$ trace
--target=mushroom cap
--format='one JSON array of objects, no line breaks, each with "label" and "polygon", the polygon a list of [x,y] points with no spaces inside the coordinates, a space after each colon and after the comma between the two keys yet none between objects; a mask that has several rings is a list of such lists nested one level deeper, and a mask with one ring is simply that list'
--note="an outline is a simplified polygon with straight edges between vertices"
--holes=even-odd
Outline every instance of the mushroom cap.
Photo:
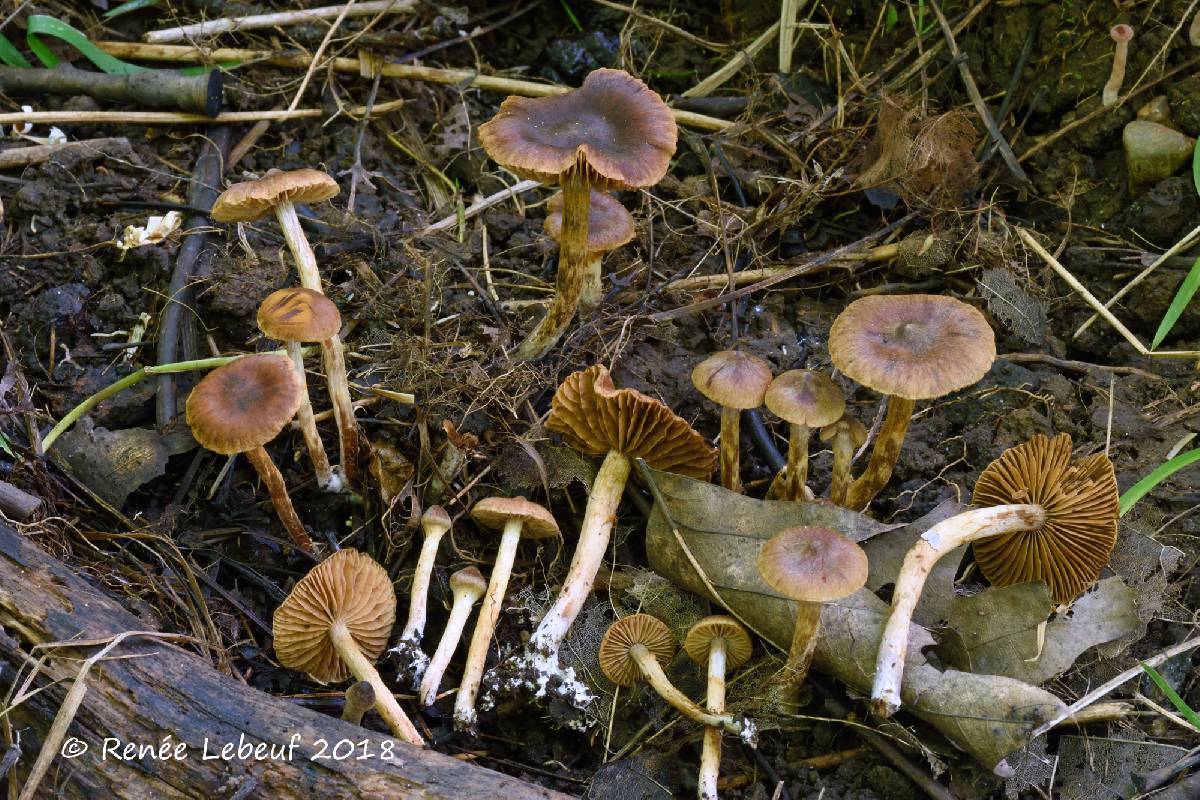
[{"label": "mushroom cap", "polygon": [[710,355],[694,367],[691,373],[691,381],[698,391],[711,401],[723,407],[742,410],[758,408],[763,404],[765,392],[774,378],[769,363],[757,356],[742,351],[724,350]]},{"label": "mushroom cap", "polygon": [[492,496],[475,503],[470,513],[474,520],[485,527],[498,530],[503,528],[510,519],[520,519],[523,524],[520,535],[524,538],[543,538],[559,536],[559,526],[550,512],[542,506],[521,497],[508,497]]},{"label": "mushroom cap", "polygon": [[860,447],[867,439],[868,431],[864,424],[849,413],[845,413],[836,421],[821,428],[820,435],[820,440],[824,442],[830,442],[839,434],[849,434],[854,447]]},{"label": "mushroom cap", "polygon": [[336,304],[322,293],[302,287],[293,287],[278,290],[270,294],[259,307],[257,314],[257,326],[270,338],[287,342],[311,342],[328,340],[339,332],[341,325],[341,317]]},{"label": "mushroom cap", "polygon": [[720,638],[725,641],[727,670],[735,669],[748,661],[752,653],[753,645],[751,638],[745,628],[735,618],[725,615],[712,615],[703,618],[694,624],[686,635],[683,647],[688,656],[701,665],[706,665],[713,640]]},{"label": "mushroom cap", "polygon": [[648,187],[658,182],[665,174],[676,148],[677,132],[673,114],[660,97],[637,78],[622,70],[599,69],[590,72],[579,89],[558,95],[535,98],[511,96],[504,100],[497,115],[479,127],[478,138],[491,159],[522,177],[548,183],[558,182],[560,176],[582,160],[587,166],[589,182],[598,190]]},{"label": "mushroom cap", "polygon": [[1131,41],[1134,36],[1134,28],[1127,24],[1116,24],[1110,30],[1110,36],[1115,42],[1124,43]]},{"label": "mushroom cap", "polygon": [[452,522],[448,513],[441,505],[434,505],[426,509],[421,518],[423,533],[427,536],[440,536],[451,528]]},{"label": "mushroom cap", "polygon": [[773,413],[789,423],[816,428],[835,423],[845,412],[845,401],[842,391],[832,379],[823,373],[809,370],[798,369],[784,372],[772,381],[765,392],[764,401],[767,408]]},{"label": "mushroom cap", "polygon": [[868,560],[865,552],[860,546],[838,531],[826,527],[802,526],[781,531],[772,537],[762,548],[757,560],[758,573],[770,587],[782,595],[798,601],[822,603],[843,598],[860,589],[866,582],[868,575]]},{"label": "mushroom cap", "polygon": [[1033,503],[1044,507],[1047,521],[1037,530],[1005,534],[973,542],[974,557],[984,576],[996,587],[1040,579],[1046,582],[1055,603],[1067,603],[1093,584],[1108,561],[1116,541],[1119,510],[1119,492],[1112,463],[1103,453],[1093,454],[1071,465],[1072,441],[1070,436],[1062,433],[1052,439],[1040,434],[1029,441],[1009,449],[984,469],[974,488],[972,503],[978,507],[1014,503]]},{"label": "mushroom cap", "polygon": [[458,570],[449,577],[449,584],[453,593],[470,592],[476,600],[486,592],[488,582],[477,568],[471,566]]},{"label": "mushroom cap", "polygon": [[716,453],[698,433],[660,401],[632,389],[615,389],[608,369],[600,364],[568,375],[556,391],[546,429],[559,433],[568,444],[585,454],[602,456],[615,449],[631,458],[644,458],[651,467],[703,480],[711,475]]},{"label": "mushroom cap", "polygon": [[219,454],[230,455],[243,452],[265,444],[275,438],[296,413],[302,401],[301,381],[290,360],[286,356],[270,354],[246,355],[210,372],[193,388],[186,401],[186,419],[196,440],[204,447]]},{"label": "mushroom cap", "polygon": [[851,303],[835,320],[829,334],[829,354],[835,366],[856,382],[881,393],[913,400],[932,399],[974,384],[986,374],[995,358],[994,334],[983,315],[974,307],[950,297],[931,295],[875,295],[861,298]]},{"label": "mushroom cap", "polygon": [[340,682],[350,677],[350,672],[337,653],[329,636],[329,630],[338,622],[344,623],[364,657],[373,662],[380,656],[387,644],[395,619],[396,601],[395,590],[385,569],[366,554],[353,549],[342,549],[316,566],[298,582],[273,615],[274,647],[280,664],[288,668],[304,672],[320,683]]},{"label": "mushroom cap", "polygon": [[629,653],[635,644],[643,644],[664,668],[670,661],[675,651],[675,642],[666,624],[649,614],[637,613],[617,620],[609,627],[602,638],[598,655],[601,670],[608,679],[619,686],[632,686],[641,676],[641,669]]},{"label": "mushroom cap", "polygon": [[[613,195],[591,189],[589,202],[587,250],[589,254],[601,254],[620,247],[633,239],[635,235],[634,219],[628,210]],[[543,226],[546,233],[557,242],[560,241],[564,200],[561,192],[551,197],[547,204],[547,215]]]},{"label": "mushroom cap", "polygon": [[339,194],[340,188],[335,180],[327,174],[318,170],[305,168],[296,170],[285,171],[271,169],[260,179],[235,183],[222,193],[213,204],[210,215],[214,221],[225,222],[254,221],[272,212],[275,206],[282,202],[311,203],[323,201]]}]

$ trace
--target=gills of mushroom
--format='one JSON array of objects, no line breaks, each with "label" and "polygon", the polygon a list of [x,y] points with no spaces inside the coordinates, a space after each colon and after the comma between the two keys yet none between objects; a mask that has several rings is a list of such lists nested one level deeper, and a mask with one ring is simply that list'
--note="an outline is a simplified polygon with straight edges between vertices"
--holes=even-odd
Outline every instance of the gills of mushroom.
[{"label": "gills of mushroom", "polygon": [[[732,617],[717,615],[703,618],[690,629],[685,637],[684,650],[693,660],[707,670],[706,710],[711,714],[720,715],[725,713],[726,673],[738,668],[750,658],[753,647],[751,638],[745,629]],[[718,800],[717,786],[720,764],[722,729],[715,727],[705,727],[698,781],[698,800]]]},{"label": "gills of mushroom", "polygon": [[721,419],[719,456],[721,485],[734,492],[741,492],[740,467],[740,411],[758,408],[763,404],[765,393],[773,378],[770,366],[764,359],[741,351],[726,350],[712,354],[694,367],[691,374],[692,383],[701,394],[721,407]]},{"label": "gills of mushroom", "polygon": [[[631,241],[635,234],[634,218],[618,200],[608,193],[591,190],[588,214],[586,267],[578,307],[585,312],[593,310],[599,306],[603,299],[602,278],[602,261],[605,254]],[[543,226],[546,233],[557,242],[561,243],[563,236],[563,193],[557,193],[547,203],[547,216]]]},{"label": "gills of mushroom", "polygon": [[765,391],[764,402],[767,408],[789,424],[790,430],[787,465],[782,500],[805,500],[809,494],[807,484],[809,444],[813,428],[827,425],[837,420],[844,413],[845,401],[840,389],[832,379],[822,373],[808,370],[789,370],[774,379]]},{"label": "gills of mushroom", "polygon": [[867,431],[864,424],[846,412],[842,417],[833,423],[821,428],[820,439],[830,444],[833,456],[830,489],[830,498],[833,503],[845,506],[846,496],[850,482],[852,461],[857,448],[866,441]]},{"label": "gills of mushroom", "polygon": [[451,519],[442,506],[431,506],[422,515],[421,522],[423,533],[423,541],[414,572],[410,592],[410,603],[406,623],[395,646],[388,651],[399,661],[404,672],[408,674],[414,687],[419,684],[429,661],[421,647],[426,620],[429,583],[436,559],[438,547],[442,538],[451,529]]},{"label": "gills of mushroom", "polygon": [[450,585],[453,595],[451,611],[438,646],[429,661],[418,690],[418,701],[424,706],[432,705],[436,699],[441,679],[460,640],[472,607],[484,594],[487,588],[487,582],[477,568],[468,567],[454,573],[450,578]]},{"label": "gills of mushroom", "polygon": [[395,592],[386,570],[368,556],[353,549],[342,549],[316,566],[300,580],[274,613],[272,625],[276,655],[284,667],[304,672],[320,683],[342,682],[351,676],[370,684],[375,695],[375,708],[395,736],[421,747],[424,741],[374,667],[374,663],[385,647],[395,620]]}]

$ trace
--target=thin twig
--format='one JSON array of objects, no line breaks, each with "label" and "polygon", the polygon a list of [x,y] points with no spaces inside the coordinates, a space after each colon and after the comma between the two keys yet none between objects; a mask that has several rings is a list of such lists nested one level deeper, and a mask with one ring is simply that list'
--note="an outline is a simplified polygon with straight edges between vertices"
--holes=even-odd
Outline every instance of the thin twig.
[{"label": "thin twig", "polygon": [[524,180],[494,194],[476,201],[458,213],[446,217],[425,227],[416,235],[427,236],[443,230],[447,230],[464,221],[506,200],[543,185],[539,182],[532,180]]},{"label": "thin twig", "polygon": [[237,17],[220,18],[183,26],[147,32],[143,36],[144,41],[150,43],[170,43],[235,31],[299,25],[337,16],[369,16],[374,14],[399,13],[411,11],[416,5],[416,0],[377,0],[360,4],[351,11],[349,7],[355,4],[351,3],[303,10]]},{"label": "thin twig", "polygon": [[[28,122],[35,124],[140,124],[234,124],[238,123],[324,117],[330,114],[325,109],[307,109],[225,112],[213,117],[183,112],[151,111],[53,111],[11,112],[0,114],[0,125]],[[393,110],[403,105],[405,100],[396,100],[375,106],[375,113],[382,113],[386,110]],[[362,113],[361,106],[351,110],[355,116]]]},{"label": "thin twig", "polygon": [[691,88],[682,93],[682,97],[706,96],[726,82],[747,65],[752,64],[755,56],[764,49],[777,36],[780,22],[776,21],[762,34],[745,48],[737,52],[732,59],[706,78]]},{"label": "thin twig", "polygon": [[608,0],[591,0],[598,4],[616,10],[621,11],[637,19],[657,26],[677,37],[697,45],[716,52],[724,52],[730,49],[728,45],[708,41],[668,22],[640,11],[632,7]]}]

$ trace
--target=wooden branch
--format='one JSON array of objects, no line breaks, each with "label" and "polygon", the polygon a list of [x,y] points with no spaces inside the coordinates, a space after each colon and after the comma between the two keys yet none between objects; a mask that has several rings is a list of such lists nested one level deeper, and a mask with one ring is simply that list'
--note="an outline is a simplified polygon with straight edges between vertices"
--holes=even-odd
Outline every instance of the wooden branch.
[{"label": "wooden branch", "polygon": [[[169,43],[228,32],[303,24],[338,16],[343,11],[344,3],[338,5],[295,11],[229,18],[216,19],[178,27],[147,32],[142,38],[148,43]],[[410,12],[415,5],[415,0],[376,0],[357,4],[343,14],[349,17],[369,16],[378,14]]]},{"label": "wooden branch", "polygon": [[[370,797],[477,800],[501,797],[522,800],[567,798],[554,792],[294,705],[218,673],[196,655],[161,641],[129,636],[88,671],[86,691],[61,749],[76,756],[57,755],[39,790],[39,796],[66,798],[120,797],[129,799],[267,797],[283,800],[319,797]],[[25,780],[83,659],[97,654],[96,640],[106,641],[123,632],[155,629],[156,622],[136,617],[31,542],[5,527],[0,527],[0,672],[6,692],[25,688],[25,679],[35,667],[40,672],[5,718],[12,732],[20,732],[21,761],[9,774],[19,784]],[[33,646],[73,639],[85,643],[74,647],[43,647],[31,656]],[[148,748],[125,759],[122,748],[130,744]]]}]

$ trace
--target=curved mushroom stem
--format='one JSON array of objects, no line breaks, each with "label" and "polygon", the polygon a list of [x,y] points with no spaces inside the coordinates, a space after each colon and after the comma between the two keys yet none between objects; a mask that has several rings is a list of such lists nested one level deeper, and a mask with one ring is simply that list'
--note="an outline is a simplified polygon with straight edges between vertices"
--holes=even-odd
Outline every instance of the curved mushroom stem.
[{"label": "curved mushroom stem", "polygon": [[882,717],[890,717],[901,706],[901,683],[907,651],[909,626],[928,574],[939,559],[961,545],[980,539],[1003,534],[1036,529],[1045,522],[1045,511],[1041,506],[1032,504],[1011,504],[969,510],[949,518],[928,529],[906,554],[895,584],[891,613],[884,629],[877,657],[871,704],[872,711]]},{"label": "curved mushroom stem", "polygon": [[1115,49],[1113,63],[1109,77],[1102,89],[1101,102],[1103,107],[1108,107],[1116,104],[1125,76],[1129,45],[1129,38],[1118,35],[1128,29],[1130,39],[1132,35],[1132,29],[1127,26],[1114,26],[1112,33],[1115,40]]},{"label": "curved mushroom stem", "polygon": [[602,253],[588,253],[584,275],[584,279],[579,300],[579,307],[582,312],[590,313],[600,306],[603,300],[602,275]]},{"label": "curved mushroom stem", "polygon": [[869,462],[862,475],[853,481],[847,491],[844,506],[856,510],[865,508],[889,480],[898,457],[915,408],[915,401],[890,394],[886,415],[874,444]]},{"label": "curved mushroom stem", "polygon": [[303,231],[293,203],[289,201],[282,201],[275,206],[275,213],[286,243],[294,258],[300,283],[304,288],[323,293],[323,290],[315,255]]},{"label": "curved mushroom stem", "polygon": [[264,448],[260,446],[246,451],[245,456],[257,472],[267,488],[277,514],[299,549],[309,554],[314,554],[313,543],[297,514],[290,498],[282,475]]},{"label": "curved mushroom stem", "polygon": [[845,506],[847,493],[850,482],[850,471],[855,449],[852,436],[848,433],[843,432],[836,434],[831,443],[833,458],[830,492],[830,500],[837,505]]},{"label": "curved mushroom stem", "polygon": [[[715,727],[706,727],[704,731],[698,783],[698,797],[702,800],[718,800],[717,784],[719,775],[722,731]],[[717,638],[711,642],[708,655],[706,706],[708,712],[719,715],[724,713],[726,688],[725,676],[726,666],[726,656],[725,639]]]},{"label": "curved mushroom stem", "polygon": [[743,732],[743,723],[729,715],[712,713],[706,711],[676,688],[662,669],[657,660],[643,644],[637,643],[630,648],[630,655],[634,659],[647,683],[669,704],[685,716],[701,724],[714,727],[740,737]]},{"label": "curved mushroom stem", "polygon": [[797,704],[799,688],[804,681],[810,668],[820,629],[821,603],[796,601],[796,617],[793,632],[793,638],[784,669],[783,682],[785,689],[785,702]]},{"label": "curved mushroom stem", "polygon": [[723,406],[721,412],[719,461],[720,465],[721,484],[726,488],[739,494],[742,490],[742,486],[740,478],[740,416],[741,412],[737,409]]},{"label": "curved mushroom stem", "polygon": [[454,707],[455,726],[465,729],[473,729],[476,718],[476,701],[484,671],[487,655],[511,572],[523,525],[521,519],[517,518],[506,521],[494,566],[471,639]]},{"label": "curved mushroom stem", "polygon": [[461,591],[455,593],[451,611],[438,646],[430,660],[423,677],[418,692],[418,700],[422,706],[430,706],[435,702],[442,677],[460,641],[472,608],[479,597],[478,590],[473,592]]},{"label": "curved mushroom stem", "polygon": [[790,434],[788,451],[787,480],[783,498],[787,500],[804,500],[806,496],[805,490],[806,486],[808,467],[809,444],[811,429],[806,425],[791,423],[790,428]]},{"label": "curved mushroom stem", "polygon": [[329,630],[330,639],[335,649],[352,674],[359,680],[368,682],[374,691],[375,697],[375,708],[394,735],[414,745],[424,746],[425,741],[399,705],[391,691],[382,680],[374,666],[361,652],[344,622],[338,621]]},{"label": "curved mushroom stem", "polygon": [[368,710],[375,705],[375,694],[373,686],[367,681],[358,681],[347,689],[345,695],[345,700],[341,719],[356,725],[361,725],[362,718]]},{"label": "curved mushroom stem", "polygon": [[341,491],[340,480],[335,477],[315,422],[313,410],[309,397],[301,344],[297,342],[287,342],[286,347],[300,379],[302,401],[297,416],[314,471],[319,488],[330,491]]},{"label": "curved mushroom stem", "polygon": [[439,526],[424,526],[424,538],[415,569],[410,591],[410,604],[406,623],[399,638],[403,641],[411,641],[416,645],[421,641],[426,621],[427,611],[427,597],[430,580],[440,542],[447,530]]},{"label": "curved mushroom stem", "polygon": [[356,484],[358,476],[358,430],[354,415],[353,405],[349,391],[344,349],[339,336],[335,335],[322,343],[322,348],[331,402],[338,431],[341,453],[341,463],[347,484],[352,485]]}]

